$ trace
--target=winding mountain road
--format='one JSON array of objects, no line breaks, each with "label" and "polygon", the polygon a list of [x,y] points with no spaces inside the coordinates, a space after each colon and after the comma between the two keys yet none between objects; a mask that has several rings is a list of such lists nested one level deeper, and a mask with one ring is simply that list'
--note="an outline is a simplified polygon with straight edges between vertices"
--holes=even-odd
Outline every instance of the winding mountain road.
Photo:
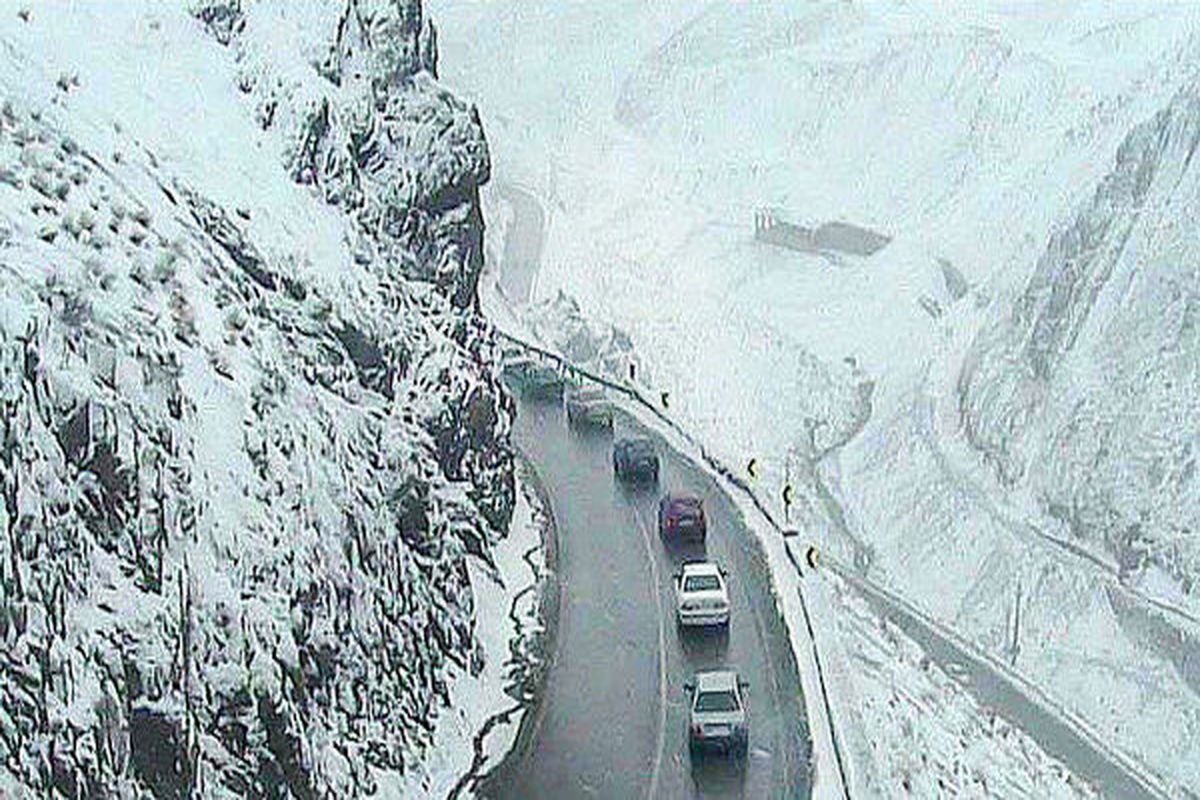
[{"label": "winding mountain road", "polygon": [[[539,703],[524,716],[516,750],[477,786],[485,797],[716,798],[808,797],[810,793],[811,746],[798,672],[784,624],[771,596],[769,570],[759,544],[728,497],[704,472],[626,415],[618,413],[614,433],[570,431],[561,403],[520,402],[513,439],[539,471],[558,530],[559,611],[551,664]],[[682,685],[699,669],[733,667],[748,681],[749,751],[744,761],[715,757],[692,760],[687,749],[687,695]],[[678,631],[674,618],[673,574],[684,560],[703,557],[719,562],[730,574],[731,625],[726,633]],[[511,185],[499,188],[515,211],[505,241],[499,288],[510,304],[528,301],[544,238],[544,216],[536,197]],[[657,536],[657,501],[666,489],[690,491],[704,498],[709,531],[705,545],[687,548],[670,547]],[[629,488],[613,479],[611,456],[612,439],[634,433],[655,437],[662,462],[658,487]]]},{"label": "winding mountain road", "polygon": [[[509,759],[479,787],[485,796],[509,798],[546,797],[696,797],[749,798],[809,796],[809,738],[797,670],[785,630],[770,595],[768,565],[732,503],[706,474],[658,440],[663,467],[659,487],[631,488],[614,481],[611,464],[612,433],[571,433],[560,404],[522,403],[515,430],[516,442],[537,467],[550,499],[559,534],[558,564],[561,593],[557,641],[541,705],[527,714],[529,751]],[[749,681],[750,748],[744,763],[716,756],[691,761],[686,744],[687,696],[682,686],[698,669],[734,667]],[[673,616],[673,574],[684,560],[704,556],[723,564],[730,572],[732,615],[729,633],[678,631]],[[668,488],[693,492],[703,497],[710,527],[706,546],[673,547],[660,540],[655,524],[659,491]],[[615,436],[627,435],[638,429],[633,419],[619,415]]]},{"label": "winding mountain road", "polygon": [[[810,748],[795,667],[777,615],[761,587],[767,586],[766,570],[736,512],[705,475],[662,444],[665,486],[693,488],[706,497],[716,532],[710,539],[710,555],[732,566],[742,585],[734,587],[734,627],[730,642],[679,637],[670,621],[670,575],[681,556],[666,549],[653,533],[656,494],[622,491],[611,483],[608,439],[570,436],[558,407],[522,405],[516,433],[518,443],[544,471],[563,535],[563,618],[558,654],[541,708],[531,717],[535,744],[526,756],[505,763],[487,787],[491,796],[727,796],[761,797],[807,795]],[[1083,728],[1047,708],[1015,677],[856,570],[829,564],[884,616],[892,619],[984,706],[994,709],[1076,773],[1116,797],[1160,797],[1166,793],[1141,767],[1120,757]],[[756,723],[745,773],[720,763],[692,766],[686,754],[682,684],[689,671],[723,659],[748,674],[756,689],[749,700]],[[516,213],[506,241],[501,287],[509,302],[527,302],[544,239],[544,216],[534,196],[505,192]],[[831,519],[838,528],[840,508],[832,508]]]}]

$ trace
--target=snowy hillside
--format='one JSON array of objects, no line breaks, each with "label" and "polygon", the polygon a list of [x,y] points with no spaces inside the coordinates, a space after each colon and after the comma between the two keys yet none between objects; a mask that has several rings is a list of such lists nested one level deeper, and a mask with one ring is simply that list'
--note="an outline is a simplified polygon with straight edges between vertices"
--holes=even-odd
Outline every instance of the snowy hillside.
[{"label": "snowy hillside", "polygon": [[[1144,764],[1178,790],[1200,784],[1200,662],[1193,424],[1197,386],[1190,299],[1195,293],[1195,80],[1200,69],[1200,21],[1195,4],[937,2],[674,3],[643,12],[623,5],[602,18],[605,37],[587,38],[599,14],[542,3],[460,4],[435,2],[454,82],[474,94],[489,119],[498,175],[543,199],[547,221],[543,268],[533,287],[541,322],[573,317],[573,302],[599,331],[624,331],[649,395],[670,392],[671,411],[729,465],[760,464],[755,487],[777,503],[788,476],[800,490],[790,520],[820,541],[827,553],[896,591],[1026,677],[1123,756]],[[796,224],[849,221],[893,237],[871,257],[793,252],[754,241],[754,213],[763,207]],[[541,18],[561,34],[557,48],[521,24]],[[502,186],[484,204],[507,205]],[[577,320],[556,341],[566,348]]]},{"label": "snowy hillside", "polygon": [[1200,136],[1200,98],[1190,86],[1154,117],[1135,128],[1117,151],[1114,166],[1073,220],[1051,238],[1017,304],[977,338],[961,374],[959,389],[967,435],[1009,487],[1026,481],[1046,515],[1061,523],[1061,534],[1107,554],[1129,572],[1152,566],[1176,579],[1186,594],[1200,574],[1200,543],[1193,531],[1200,522],[1196,460],[1200,443],[1190,422],[1197,414],[1197,368],[1200,349],[1195,320],[1200,280],[1195,263],[1198,177],[1191,164]]},{"label": "snowy hillside", "polygon": [[210,0],[195,3],[33,4],[0,12],[0,403],[0,641],[0,795],[184,796],[190,785],[209,795],[353,796],[394,781],[421,762],[447,694],[450,670],[476,672],[482,667],[467,553],[486,565],[512,514],[511,403],[493,378],[491,329],[475,312],[482,234],[478,187],[489,178],[489,156],[478,116],[437,84],[435,35],[417,0],[309,3]]}]

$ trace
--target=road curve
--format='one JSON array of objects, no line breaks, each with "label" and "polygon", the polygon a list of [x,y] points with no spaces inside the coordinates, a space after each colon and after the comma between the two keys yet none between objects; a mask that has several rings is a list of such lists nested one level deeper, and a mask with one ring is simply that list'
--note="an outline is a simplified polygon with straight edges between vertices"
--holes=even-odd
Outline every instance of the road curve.
[{"label": "road curve", "polygon": [[992,710],[1026,733],[1048,754],[1058,759],[1076,775],[1088,781],[1106,797],[1148,800],[1159,800],[1166,795],[1142,775],[1133,772],[1103,749],[1104,745],[1091,739],[1056,713],[1035,701],[1012,680],[1003,675],[979,656],[960,645],[889,592],[861,578],[855,571],[830,562],[830,567],[859,592],[880,616],[893,622],[935,662],[955,678],[981,706]]},{"label": "road curve", "polygon": [[[557,640],[551,649],[552,663],[539,705],[524,717],[529,748],[513,755],[479,785],[485,797],[740,798],[808,797],[811,747],[796,664],[769,589],[769,572],[760,548],[733,505],[707,475],[658,440],[662,469],[659,489],[628,489],[614,482],[611,465],[611,435],[570,432],[559,404],[521,403],[514,432],[515,441],[537,467],[550,499],[559,532],[559,579],[562,591]],[[697,670],[729,665],[749,681],[750,748],[744,763],[712,756],[692,763],[686,744],[686,695],[681,685]],[[680,633],[673,620],[672,575],[683,560],[704,555],[721,563],[730,572],[732,619],[728,634]],[[659,492],[668,488],[691,491],[703,496],[710,526],[706,550],[668,548],[656,533],[656,511]],[[619,414],[615,435],[643,432],[631,418]]]}]

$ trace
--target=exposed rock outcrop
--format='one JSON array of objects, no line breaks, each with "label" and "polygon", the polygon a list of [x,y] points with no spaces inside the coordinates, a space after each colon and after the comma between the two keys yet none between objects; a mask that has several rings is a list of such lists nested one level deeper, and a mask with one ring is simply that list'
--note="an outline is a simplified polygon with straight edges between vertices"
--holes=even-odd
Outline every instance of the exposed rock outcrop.
[{"label": "exposed rock outcrop", "polygon": [[[39,796],[363,796],[420,760],[447,695],[448,666],[474,670],[480,664],[466,554],[490,561],[491,546],[507,529],[514,497],[509,431],[513,407],[492,373],[494,333],[475,310],[482,232],[477,186],[488,178],[489,158],[478,115],[436,84],[436,34],[417,1],[333,3],[303,27],[320,43],[309,74],[280,77],[273,52],[262,52],[258,14],[291,15],[295,5],[224,1],[192,4],[198,35],[207,27],[241,68],[240,84],[261,127],[281,126],[292,145],[278,166],[354,219],[355,237],[346,253],[375,278],[334,293],[296,267],[307,254],[262,245],[245,210],[232,211],[159,164],[153,156],[107,160],[86,150],[40,110],[9,102],[0,121],[0,162],[12,194],[4,197],[0,389],[0,771]],[[136,190],[147,174],[162,192],[152,197]]]}]

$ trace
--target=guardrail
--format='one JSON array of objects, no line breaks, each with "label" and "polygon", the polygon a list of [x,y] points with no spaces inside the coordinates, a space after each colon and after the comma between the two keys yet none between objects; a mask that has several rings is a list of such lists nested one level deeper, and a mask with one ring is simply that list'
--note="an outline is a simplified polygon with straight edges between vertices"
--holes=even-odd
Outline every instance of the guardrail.
[{"label": "guardrail", "polygon": [[[749,484],[708,451],[706,447],[676,421],[668,416],[636,388],[575,365],[562,355],[496,328],[498,337],[525,350],[557,362],[564,371],[572,375],[582,377],[620,393],[653,414],[656,418],[672,429],[698,450],[707,465],[744,494],[783,540],[785,550],[798,574],[804,574],[787,544],[788,532],[778,521]],[[831,709],[831,705],[807,603],[802,591],[797,586],[797,592],[813,652],[819,688],[829,725],[835,760],[839,773],[844,798],[850,800],[849,784],[839,740]]]}]

